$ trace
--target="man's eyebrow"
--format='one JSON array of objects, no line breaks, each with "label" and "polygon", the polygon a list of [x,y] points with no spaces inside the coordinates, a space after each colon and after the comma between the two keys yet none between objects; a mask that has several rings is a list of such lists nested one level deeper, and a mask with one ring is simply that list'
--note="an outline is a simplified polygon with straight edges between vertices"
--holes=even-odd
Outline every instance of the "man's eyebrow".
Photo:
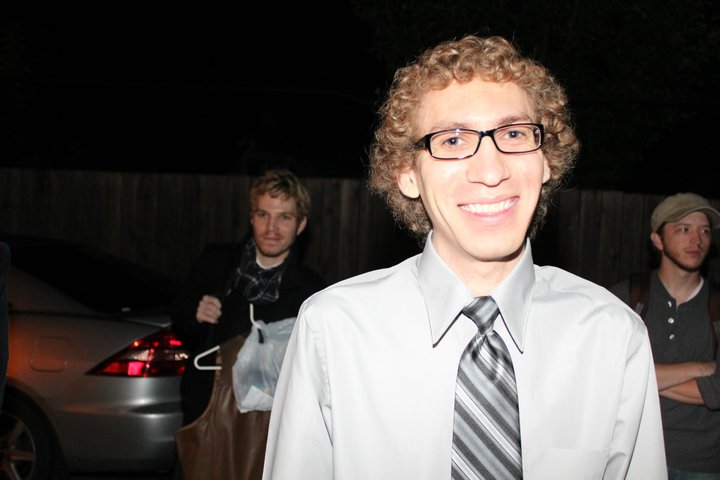
[{"label": "man's eyebrow", "polygon": [[679,222],[668,222],[671,223],[675,223],[680,226],[690,227],[692,226],[696,226],[702,228],[710,228],[710,224],[709,223],[705,224],[695,224],[687,222],[677,221]]},{"label": "man's eyebrow", "polygon": [[285,215],[298,216],[297,212],[293,212],[292,210],[281,210],[277,211],[271,210],[267,210],[258,208],[253,210],[253,213],[263,213],[270,214]]},{"label": "man's eyebrow", "polygon": [[[530,116],[525,114],[519,115],[511,115],[501,118],[494,122],[494,126],[486,129],[487,130],[510,124],[519,123],[534,123]],[[444,123],[436,124],[430,131],[435,131],[457,129],[477,130],[469,123],[456,121],[449,123]]]},{"label": "man's eyebrow", "polygon": [[521,115],[514,115],[505,117],[500,120],[501,123],[498,125],[504,125],[516,123],[534,123],[532,119],[529,115],[523,114]]}]

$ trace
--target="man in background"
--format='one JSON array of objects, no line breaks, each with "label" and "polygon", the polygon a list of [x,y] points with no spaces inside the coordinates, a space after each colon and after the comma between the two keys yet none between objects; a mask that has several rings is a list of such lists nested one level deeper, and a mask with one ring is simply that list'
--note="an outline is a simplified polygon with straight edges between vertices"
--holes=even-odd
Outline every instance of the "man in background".
[{"label": "man in background", "polygon": [[634,275],[612,286],[610,290],[643,317],[648,329],[654,358],[661,406],[669,476],[670,480],[720,480],[720,372],[717,368],[717,339],[720,299],[716,286],[703,277],[701,272],[711,247],[712,231],[720,227],[720,213],[704,198],[693,193],[679,193],[664,199],[652,212],[650,240],[660,259],[659,267],[648,274]]},{"label": "man in background", "polygon": [[327,284],[314,270],[305,265],[294,247],[298,237],[306,228],[311,205],[310,194],[294,174],[286,170],[270,170],[254,182],[251,188],[249,202],[251,232],[239,243],[208,246],[197,260],[187,281],[177,297],[173,310],[173,328],[182,334],[192,354],[181,384],[184,424],[188,424],[201,415],[207,406],[212,391],[214,372],[197,370],[191,362],[195,355],[239,335],[247,336],[251,328],[251,304],[255,319],[268,323],[296,316],[301,303],[313,293],[323,288]]}]

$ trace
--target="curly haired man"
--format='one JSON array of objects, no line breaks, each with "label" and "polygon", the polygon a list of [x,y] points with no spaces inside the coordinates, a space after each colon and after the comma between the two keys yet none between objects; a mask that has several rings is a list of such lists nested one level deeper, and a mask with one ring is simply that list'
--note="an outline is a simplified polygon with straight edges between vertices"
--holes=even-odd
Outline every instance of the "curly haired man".
[{"label": "curly haired man", "polygon": [[522,55],[506,39],[469,37],[437,45],[397,72],[383,108],[371,153],[370,187],[384,197],[397,220],[425,242],[423,252],[391,268],[370,272],[334,285],[304,302],[287,352],[272,411],[264,479],[580,479],[666,479],[657,387],[646,328],[628,307],[604,289],[557,268],[534,266],[530,242],[546,213],[551,196],[571,168],[579,147],[571,125],[565,93],[545,67]]}]

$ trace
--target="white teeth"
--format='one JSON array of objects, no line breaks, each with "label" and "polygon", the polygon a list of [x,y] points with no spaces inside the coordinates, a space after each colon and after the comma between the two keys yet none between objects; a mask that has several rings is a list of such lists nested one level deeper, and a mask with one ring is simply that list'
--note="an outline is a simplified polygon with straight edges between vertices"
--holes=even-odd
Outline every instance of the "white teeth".
[{"label": "white teeth", "polygon": [[506,209],[510,207],[514,202],[513,200],[507,200],[502,202],[491,204],[469,204],[461,205],[460,208],[469,212],[474,213],[495,213]]}]

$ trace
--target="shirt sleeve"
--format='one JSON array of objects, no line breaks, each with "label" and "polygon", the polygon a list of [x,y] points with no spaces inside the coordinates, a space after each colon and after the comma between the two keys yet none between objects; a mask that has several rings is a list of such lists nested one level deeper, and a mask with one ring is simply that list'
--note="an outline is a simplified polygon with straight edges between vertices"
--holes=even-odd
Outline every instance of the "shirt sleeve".
[{"label": "shirt sleeve", "polygon": [[[627,351],[626,370],[622,395],[617,418],[613,449],[605,478],[625,478],[629,480],[666,479],[667,475],[659,398],[650,343],[644,324],[638,324],[638,329],[630,339]],[[614,476],[610,473],[626,462],[627,460],[627,473],[626,477]]]},{"label": "shirt sleeve", "polygon": [[263,480],[317,480],[332,479],[332,439],[331,408],[321,330],[312,327],[317,319],[304,304],[298,316],[283,362],[273,402],[263,474]]},{"label": "shirt sleeve", "polygon": [[705,406],[711,410],[720,410],[720,354],[717,363],[715,373],[712,375],[704,377],[699,377],[696,379],[697,385]]},{"label": "shirt sleeve", "polygon": [[208,337],[210,329],[209,324],[197,322],[196,314],[199,302],[203,295],[216,295],[220,293],[215,291],[218,284],[222,284],[225,280],[223,276],[222,263],[216,259],[217,254],[211,254],[209,249],[205,249],[193,265],[189,276],[177,291],[172,303],[171,310],[172,326],[174,330],[182,335],[188,347],[192,349],[207,348],[203,341]]}]

